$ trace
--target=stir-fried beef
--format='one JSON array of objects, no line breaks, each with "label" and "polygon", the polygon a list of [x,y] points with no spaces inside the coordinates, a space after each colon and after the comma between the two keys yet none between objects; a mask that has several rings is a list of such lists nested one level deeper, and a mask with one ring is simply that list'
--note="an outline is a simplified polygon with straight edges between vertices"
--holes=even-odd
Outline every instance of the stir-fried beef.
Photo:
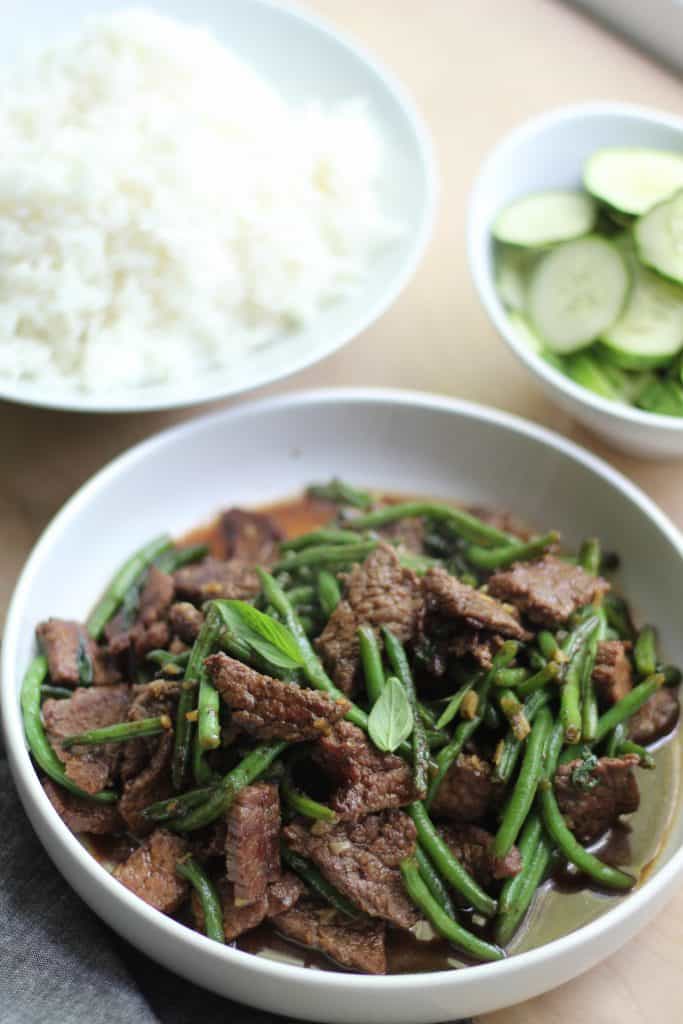
[{"label": "stir-fried beef", "polygon": [[[224,877],[217,882],[217,889],[222,909],[224,934],[226,942],[232,942],[242,934],[258,926],[267,918],[287,912],[294,906],[305,891],[303,883],[293,874],[285,872],[280,880],[269,885],[267,891],[258,901],[243,903],[236,899],[234,886]],[[198,929],[204,932],[204,915],[197,893],[192,891],[192,905],[193,915]]]},{"label": "stir-fried beef", "polygon": [[632,769],[640,761],[636,755],[626,755],[619,758],[601,757],[592,770],[586,770],[583,762],[578,759],[558,767],[554,782],[557,800],[568,826],[580,842],[587,843],[594,841],[612,825],[620,815],[634,812],[639,807],[639,790]]},{"label": "stir-fried beef", "polygon": [[395,549],[382,542],[363,564],[355,565],[348,576],[344,597],[335,610],[317,641],[317,645],[326,666],[332,675],[337,686],[345,693],[352,693],[359,664],[358,627],[365,624],[378,630],[380,626],[387,626],[403,644],[412,639],[417,631],[422,603],[420,584],[413,572],[402,567]]},{"label": "stir-fried beef", "polygon": [[163,572],[155,566],[151,566],[148,571],[144,586],[140,594],[139,607],[139,621],[147,627],[153,623],[164,619],[173,600],[175,591],[175,587],[172,575]]},{"label": "stir-fried beef", "polygon": [[274,917],[292,908],[306,891],[306,887],[298,876],[288,871],[284,871],[279,879],[269,884],[267,891],[268,905],[268,917]]},{"label": "stir-fried beef", "polygon": [[369,915],[383,918],[400,927],[409,928],[418,920],[419,914],[406,895],[399,870],[400,861],[414,852],[416,831],[412,820],[402,811],[390,810],[367,816],[359,822],[340,822],[334,825],[327,825],[317,822],[312,827],[296,822],[283,828],[283,837],[292,849],[313,861],[332,884]]},{"label": "stir-fried beef", "polygon": [[431,567],[423,578],[427,614],[436,614],[442,619],[452,619],[470,629],[487,631],[520,640],[529,639],[529,635],[520,624],[518,617],[492,597],[461,582],[439,567]]},{"label": "stir-fried beef", "polygon": [[116,682],[121,676],[111,664],[105,653],[99,649],[88,633],[85,625],[77,621],[51,618],[39,624],[36,630],[37,639],[47,658],[49,674],[53,683],[72,687],[91,682],[97,685],[104,685]]},{"label": "stir-fried beef", "polygon": [[679,717],[680,704],[676,691],[666,687],[662,687],[633,715],[628,724],[629,736],[633,741],[642,745],[648,745],[665,736],[674,729]]},{"label": "stir-fried beef", "polygon": [[177,598],[199,605],[210,599],[220,598],[245,600],[256,596],[261,588],[257,574],[251,566],[238,560],[224,561],[209,557],[201,562],[183,567],[175,572],[174,577]]},{"label": "stir-fried beef", "polygon": [[365,918],[357,921],[350,919],[330,906],[312,899],[306,899],[300,901],[293,909],[276,917],[273,922],[276,928],[284,935],[305,946],[317,948],[343,966],[372,974],[386,974],[385,925],[383,921]]},{"label": "stir-fried beef", "polygon": [[334,698],[324,693],[306,689],[265,676],[223,653],[219,653],[207,658],[206,663],[214,685],[233,712],[233,721],[243,730],[261,739],[277,738],[292,741],[316,738],[329,731],[332,725],[348,712],[350,705],[346,700]]},{"label": "stir-fried beef", "polygon": [[140,594],[136,609],[133,613],[124,605],[105,627],[104,633],[110,654],[118,656],[132,648],[138,657],[143,657],[151,649],[167,647],[170,637],[169,629],[166,620],[169,608],[173,600],[175,587],[172,576],[161,571],[155,566],[151,566]]},{"label": "stir-fried beef", "polygon": [[496,573],[489,579],[488,588],[491,594],[513,604],[534,622],[542,625],[555,626],[566,622],[570,615],[579,608],[594,601],[609,590],[609,583],[600,577],[595,577],[584,571],[581,567],[562,560],[554,555],[549,554],[534,562],[522,562],[514,564],[511,568]]},{"label": "stir-fried beef", "polygon": [[272,561],[276,554],[278,542],[283,539],[282,531],[271,517],[265,514],[238,508],[230,508],[219,519],[218,530],[224,550],[224,558],[235,559],[251,566],[266,565]]},{"label": "stir-fried beef", "polygon": [[188,896],[188,883],[176,873],[176,865],[188,853],[188,844],[184,839],[163,829],[157,829],[121,864],[114,869],[113,875],[125,886],[151,906],[167,914],[175,912]]},{"label": "stir-fried beef", "polygon": [[454,825],[449,823],[439,825],[438,831],[456,858],[484,889],[491,889],[496,880],[513,877],[521,871],[522,862],[519,850],[515,846],[502,858],[495,857],[493,850],[495,837],[484,829],[474,825]]},{"label": "stir-fried beef", "polygon": [[228,814],[226,850],[227,878],[233,883],[235,901],[238,905],[255,902],[265,895],[268,882],[277,881],[280,875],[279,841],[280,821],[280,807],[278,790],[275,785],[267,783],[256,783],[242,789],[237,795]]},{"label": "stir-fried beef", "polygon": [[58,700],[48,699],[43,706],[43,717],[47,735],[59,759],[64,763],[67,776],[85,792],[94,794],[105,788],[116,776],[121,758],[121,744],[91,745],[78,745],[65,749],[60,741],[67,737],[120,722],[126,720],[130,697],[130,689],[126,684],[106,687],[78,688],[70,698]]},{"label": "stir-fried beef", "polygon": [[482,821],[489,811],[500,802],[504,786],[494,780],[492,767],[490,763],[475,754],[460,754],[456,761],[452,764],[442,781],[432,804],[433,813],[462,823]]},{"label": "stir-fried beef", "polygon": [[385,809],[401,807],[416,799],[411,770],[407,762],[395,755],[378,751],[359,728],[348,722],[343,721],[337,723],[328,735],[321,738],[316,745],[313,756],[338,786],[329,803],[342,819],[356,819],[370,813]]},{"label": "stir-fried beef", "polygon": [[111,803],[103,804],[77,796],[69,792],[46,777],[43,781],[44,789],[54,808],[65,823],[73,832],[106,835],[114,834],[121,831],[124,825],[116,805]]},{"label": "stir-fried beef", "polygon": [[467,631],[454,636],[448,644],[448,652],[459,659],[469,654],[476,661],[481,668],[490,669],[493,663],[493,658],[504,642],[503,637],[498,634],[488,634],[482,631]]},{"label": "stir-fried beef", "polygon": [[[146,832],[152,827],[143,817],[141,812],[148,805],[171,796],[173,791],[170,775],[173,746],[173,729],[161,735],[130,740],[125,744],[121,769],[121,775],[124,782],[123,792],[119,804],[120,811],[130,831],[137,834]],[[149,717],[167,715],[173,720],[180,691],[180,684],[165,680],[154,680],[150,683],[133,687],[134,698],[128,713],[128,720],[136,721]]]},{"label": "stir-fried beef", "polygon": [[622,699],[632,688],[632,671],[628,653],[632,644],[619,641],[606,641],[599,644],[595,665],[593,670],[592,677],[600,702],[604,705],[611,705]]},{"label": "stir-fried beef", "polygon": [[193,644],[202,626],[204,619],[203,613],[190,602],[185,601],[172,604],[169,611],[169,623],[172,633],[188,644]]},{"label": "stir-fried beef", "polygon": [[468,506],[466,511],[491,526],[506,533],[524,540],[529,539],[532,535],[527,526],[510,513],[505,511],[491,509],[480,506]]}]

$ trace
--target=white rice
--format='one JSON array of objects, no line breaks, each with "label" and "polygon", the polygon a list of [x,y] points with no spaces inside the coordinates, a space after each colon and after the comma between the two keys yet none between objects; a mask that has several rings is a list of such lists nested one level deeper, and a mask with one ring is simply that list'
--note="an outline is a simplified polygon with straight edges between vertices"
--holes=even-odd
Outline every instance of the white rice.
[{"label": "white rice", "polygon": [[252,350],[308,322],[327,305],[346,296],[362,282],[375,253],[398,233],[381,213],[376,190],[382,156],[379,136],[361,101],[326,109],[314,103],[295,110],[206,31],[140,9],[87,20],[78,35],[25,57],[0,77],[0,376],[17,380],[50,381],[88,391],[106,391],[186,379],[213,367],[233,365]]}]

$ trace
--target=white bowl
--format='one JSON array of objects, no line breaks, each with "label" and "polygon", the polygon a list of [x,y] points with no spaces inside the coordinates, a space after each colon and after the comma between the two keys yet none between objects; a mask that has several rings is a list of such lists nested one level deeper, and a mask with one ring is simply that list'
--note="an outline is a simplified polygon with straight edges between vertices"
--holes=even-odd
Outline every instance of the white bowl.
[{"label": "white bowl", "polygon": [[[115,394],[92,394],[39,383],[10,383],[0,378],[0,398],[46,407],[89,412],[128,412],[187,406],[240,393],[292,374],[332,353],[364,330],[392,304],[417,268],[431,233],[437,193],[435,165],[431,141],[410,97],[392,74],[352,40],[313,15],[265,0],[164,0],[163,13],[209,29],[289,101],[297,105],[312,99],[331,105],[355,97],[363,97],[383,139],[385,151],[381,189],[383,212],[404,228],[401,236],[378,255],[364,285],[351,297],[331,305],[302,330],[294,331],[241,361],[177,384],[131,389]],[[18,49],[27,42],[48,40],[75,29],[85,16],[131,5],[113,0],[69,0],[55,5],[51,0],[11,0],[0,36],[0,62],[12,62]]]},{"label": "white bowl", "polygon": [[621,145],[683,150],[683,120],[654,110],[618,103],[586,103],[557,109],[523,124],[503,139],[487,158],[477,178],[469,202],[468,233],[468,257],[474,281],[487,313],[511,349],[536,377],[543,388],[557,403],[613,446],[625,452],[648,457],[683,456],[683,419],[656,415],[610,401],[576,384],[531,350],[515,332],[495,288],[491,227],[496,215],[507,203],[527,193],[557,187],[581,187],[582,168],[587,157],[600,147]]},{"label": "white bowl", "polygon": [[22,675],[34,651],[34,624],[52,613],[81,618],[129,552],[164,528],[178,535],[229,503],[258,504],[292,494],[309,481],[337,473],[356,482],[390,490],[457,497],[469,503],[506,507],[532,523],[557,526],[570,544],[593,534],[624,555],[623,584],[647,620],[657,622],[667,658],[683,662],[679,610],[683,603],[683,541],[676,529],[643,493],[610,467],[557,435],[511,416],[463,402],[400,392],[364,390],[337,390],[295,394],[244,405],[186,423],[144,442],[106,467],[72,497],[40,538],[19,580],[8,613],[2,653],[2,710],[8,759],[22,802],[43,844],[67,880],[97,913],[132,943],[173,970],[217,992],[267,1010],[313,1020],[365,1024],[423,1024],[486,1012],[532,997],[579,974],[620,947],[664,905],[683,874],[683,822],[679,813],[656,869],[643,885],[591,924],[545,946],[498,963],[438,973],[371,977],[306,969],[272,961],[216,944],[147,906],[105,872],[63,824],[42,789],[24,744],[18,697]]}]

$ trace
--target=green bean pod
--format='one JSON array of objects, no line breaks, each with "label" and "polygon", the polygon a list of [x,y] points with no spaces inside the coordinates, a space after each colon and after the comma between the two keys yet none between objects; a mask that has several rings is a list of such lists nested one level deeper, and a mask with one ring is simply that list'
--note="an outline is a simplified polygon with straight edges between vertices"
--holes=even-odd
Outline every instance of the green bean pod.
[{"label": "green bean pod", "polygon": [[433,897],[450,917],[455,918],[456,914],[455,908],[445,884],[420,845],[416,844],[415,855],[420,875]]},{"label": "green bean pod", "polygon": [[162,734],[172,728],[172,722],[170,717],[165,714],[135,721],[127,721],[71,735],[61,740],[61,744],[66,750],[75,745],[96,745],[108,743],[126,742],[131,739]]},{"label": "green bean pod", "polygon": [[513,537],[465,511],[448,505],[433,502],[413,501],[390,505],[370,513],[349,519],[347,525],[351,529],[357,530],[374,529],[408,518],[430,518],[447,524],[450,529],[465,540],[484,546],[507,545],[514,541]]},{"label": "green bean pod", "polygon": [[599,575],[602,557],[600,541],[596,538],[588,538],[582,544],[578,556],[578,565],[591,575],[595,576]]},{"label": "green bean pod", "polygon": [[341,590],[338,582],[335,576],[330,572],[323,569],[318,573],[317,580],[317,590],[318,600],[324,617],[327,621],[332,615],[341,601]]},{"label": "green bean pod", "polygon": [[653,676],[634,687],[630,692],[607,711],[601,715],[598,721],[595,733],[595,742],[600,742],[618,724],[629,718],[647,702],[650,698],[664,683],[664,676],[656,672]]},{"label": "green bean pod", "polygon": [[538,713],[530,735],[526,743],[524,758],[515,787],[505,807],[502,820],[495,837],[493,848],[494,856],[498,858],[504,858],[512,847],[531,809],[543,771],[543,760],[547,738],[552,726],[552,717],[548,708],[542,708]]},{"label": "green bean pod", "polygon": [[654,674],[657,670],[656,632],[654,627],[646,625],[642,628],[637,637],[633,650],[634,661],[639,678],[643,679]]},{"label": "green bean pod", "polygon": [[223,915],[221,902],[215,887],[204,871],[194,859],[190,857],[176,864],[176,873],[189,882],[196,891],[200,901],[204,918],[204,929],[207,937],[217,942],[224,943]]},{"label": "green bean pod", "polygon": [[140,582],[143,575],[154,560],[172,545],[169,535],[163,534],[151,541],[131,556],[116,573],[102,597],[88,617],[87,626],[89,634],[97,640],[105,626],[119,608],[126,594],[132,586]]},{"label": "green bean pod", "polygon": [[500,547],[488,548],[472,544],[466,550],[466,559],[477,568],[488,571],[506,568],[518,561],[528,561],[539,557],[559,541],[559,534],[554,530],[526,542],[508,543]]},{"label": "green bean pod", "polygon": [[420,714],[415,686],[411,670],[403,646],[395,635],[386,627],[382,627],[382,634],[387,657],[395,673],[405,690],[413,715],[413,726],[411,738],[413,770],[413,777],[415,792],[421,799],[427,795],[429,775],[428,777],[430,753],[423,720]]},{"label": "green bean pod", "polygon": [[498,915],[495,926],[496,941],[502,946],[507,945],[517,930],[530,905],[539,886],[544,878],[552,857],[553,847],[551,840],[542,832],[535,849],[525,861],[521,872],[513,881],[519,882],[507,909]]},{"label": "green bean pod", "polygon": [[354,545],[346,544],[319,545],[306,548],[290,554],[273,566],[272,573],[295,571],[303,567],[320,567],[334,565],[344,565],[362,561],[377,548],[378,540],[359,541]]},{"label": "green bean pod", "polygon": [[200,560],[208,554],[210,548],[205,544],[199,544],[179,548],[175,547],[171,547],[167,550],[162,552],[155,560],[154,563],[159,570],[167,574],[171,574],[186,565],[191,564]]},{"label": "green bean pod", "polygon": [[351,530],[330,528],[320,528],[280,543],[280,552],[295,552],[309,547],[332,544],[337,545],[350,544],[355,546],[358,542],[358,535]]},{"label": "green bean pod", "polygon": [[310,819],[334,823],[338,820],[337,814],[328,806],[320,803],[302,792],[294,786],[290,778],[286,775],[280,782],[280,793],[285,803],[295,812]]}]

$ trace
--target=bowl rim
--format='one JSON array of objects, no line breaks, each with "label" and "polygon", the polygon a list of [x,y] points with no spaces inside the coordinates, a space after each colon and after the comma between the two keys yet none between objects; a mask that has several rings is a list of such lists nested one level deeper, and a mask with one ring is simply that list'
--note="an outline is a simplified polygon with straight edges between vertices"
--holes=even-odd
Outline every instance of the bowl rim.
[{"label": "bowl rim", "polygon": [[[163,430],[115,458],[83,484],[57,513],[39,537],[17,581],[8,610],[2,654],[0,702],[4,735],[10,767],[23,803],[36,815],[52,843],[41,842],[51,857],[53,843],[88,877],[94,888],[101,887],[111,904],[119,904],[145,928],[177,946],[184,943],[219,964],[229,964],[274,980],[289,980],[320,992],[342,993],[349,989],[380,993],[408,991],[426,983],[424,972],[376,977],[337,972],[317,971],[264,958],[214,942],[148,906],[119,883],[91,856],[54,810],[41,785],[25,745],[16,683],[13,672],[26,597],[44,553],[59,541],[60,532],[96,494],[107,489],[128,466],[147,460],[178,438],[252,415],[338,404],[370,404],[440,412],[485,423],[538,442],[570,458],[611,485],[651,520],[683,559],[683,534],[643,491],[605,461],[558,434],[512,414],[464,400],[398,389],[357,388],[327,389],[294,392],[243,403]],[[656,874],[596,920],[546,944],[498,962],[476,965],[476,981],[504,981],[516,973],[568,956],[588,942],[615,931],[634,918],[683,875],[683,844]],[[474,976],[467,968],[429,972],[429,988],[457,991]]]},{"label": "bowl rim", "polygon": [[[406,236],[405,252],[398,268],[380,294],[341,329],[331,333],[325,343],[315,345],[279,366],[275,371],[267,369],[252,377],[247,384],[230,385],[228,377],[222,385],[215,385],[213,371],[204,373],[205,386],[184,397],[181,384],[130,388],[114,396],[73,391],[62,392],[59,381],[48,385],[42,394],[33,394],[27,382],[9,384],[0,377],[0,399],[23,405],[64,411],[107,414],[156,411],[197,406],[205,403],[248,393],[257,388],[282,380],[319,362],[343,347],[367,329],[392,306],[417,271],[433,233],[440,191],[440,182],[434,142],[425,119],[412,94],[394,71],[353,36],[330,21],[286,0],[249,0],[252,4],[281,15],[315,30],[372,72],[378,84],[401,114],[413,138],[414,152],[424,184],[424,200],[415,232]],[[228,364],[222,369],[227,376]],[[343,308],[343,299],[337,308]],[[381,122],[377,124],[381,135]]]},{"label": "bowl rim", "polygon": [[683,432],[683,419],[645,411],[609,400],[575,383],[517,338],[493,282],[493,274],[487,270],[483,258],[484,246],[489,243],[492,219],[484,226],[478,210],[485,181],[495,165],[501,164],[522,144],[560,123],[581,119],[616,116],[638,122],[646,121],[679,132],[683,147],[683,118],[661,110],[641,105],[614,101],[598,101],[564,105],[525,120],[502,137],[488,153],[478,172],[468,200],[467,247],[470,272],[480,299],[489,317],[508,346],[527,367],[551,388],[564,392],[571,399],[625,426],[643,426],[674,434]]}]

